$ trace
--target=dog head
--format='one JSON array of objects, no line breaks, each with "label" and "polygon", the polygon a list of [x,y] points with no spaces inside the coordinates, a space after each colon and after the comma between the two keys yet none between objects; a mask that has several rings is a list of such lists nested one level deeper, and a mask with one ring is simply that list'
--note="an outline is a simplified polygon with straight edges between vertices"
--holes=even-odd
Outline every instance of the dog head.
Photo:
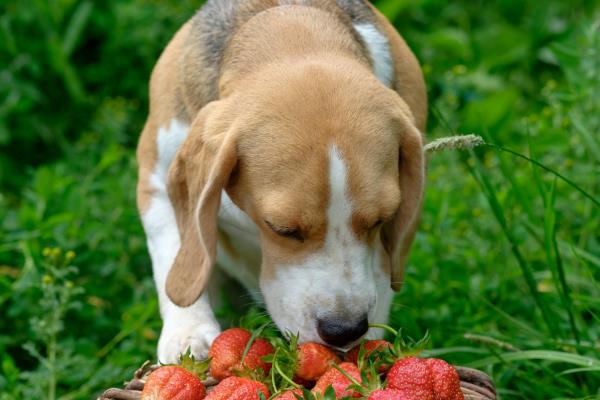
[{"label": "dog head", "polygon": [[167,293],[174,303],[183,306],[191,305],[204,290],[216,256],[217,218],[222,190],[226,190],[233,202],[249,216],[259,229],[262,249],[261,289],[269,312],[281,330],[300,334],[301,340],[322,342],[341,347],[349,345],[366,333],[369,321],[380,321],[386,318],[393,289],[399,290],[406,253],[412,240],[424,188],[424,162],[421,134],[415,126],[408,107],[397,94],[354,65],[346,65],[344,60],[333,60],[325,64],[307,61],[285,68],[279,66],[258,76],[249,77],[241,84],[244,90],[235,90],[224,99],[209,104],[198,115],[170,171],[169,188],[182,238],[182,244],[167,281]]}]

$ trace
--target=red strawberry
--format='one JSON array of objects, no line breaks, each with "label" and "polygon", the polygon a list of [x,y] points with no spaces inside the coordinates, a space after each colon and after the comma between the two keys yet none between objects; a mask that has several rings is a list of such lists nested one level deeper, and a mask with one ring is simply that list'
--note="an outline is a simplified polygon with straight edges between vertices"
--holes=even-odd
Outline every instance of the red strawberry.
[{"label": "red strawberry", "polygon": [[241,363],[244,351],[251,337],[251,333],[245,329],[239,328],[233,328],[224,331],[214,340],[209,351],[209,357],[211,358],[210,367],[211,376],[216,379],[221,380],[233,375],[235,371],[240,371],[246,368],[252,370],[260,368],[267,374],[270,369],[270,364],[260,359],[264,356],[273,353],[273,347],[266,341],[262,339],[255,339],[251,345],[245,358],[243,367]]},{"label": "red strawberry", "polygon": [[367,357],[373,352],[377,350],[382,351],[388,348],[392,347],[392,344],[385,340],[370,340],[356,346],[348,352],[345,356],[345,361],[351,362],[357,365],[358,361],[358,354],[362,345],[365,350],[365,357]]},{"label": "red strawberry", "polygon": [[269,398],[270,394],[266,386],[260,382],[245,378],[232,376],[223,380],[210,392],[206,398],[206,400],[259,400],[260,398],[258,393],[261,392],[264,394],[265,398]]},{"label": "red strawberry", "polygon": [[398,390],[407,396],[425,400],[463,400],[464,397],[460,388],[460,379],[454,368],[443,360],[435,359],[421,359],[413,357],[409,357],[398,361],[393,365],[388,374],[387,379],[387,387]]},{"label": "red strawberry", "polygon": [[434,400],[433,381],[430,371],[424,360],[414,357],[407,357],[396,362],[389,371],[387,377],[387,388],[396,389],[411,398],[422,400]]},{"label": "red strawberry", "polygon": [[152,372],[146,380],[142,394],[142,400],[169,400],[173,399],[182,400],[197,400],[204,399],[206,391],[204,386],[201,381],[197,376],[185,369],[179,366],[163,366]]},{"label": "red strawberry", "polygon": [[295,371],[295,377],[301,381],[314,381],[320,378],[330,367],[332,363],[339,363],[340,361],[336,354],[332,350],[327,347],[317,343],[306,343],[298,346],[297,359],[297,363]]},{"label": "red strawberry", "polygon": [[443,360],[430,358],[425,360],[431,372],[433,379],[434,400],[463,400],[464,396],[460,387],[460,378],[454,367]]},{"label": "red strawberry", "polygon": [[[335,368],[331,367],[320,377],[312,391],[314,394],[323,394],[329,385],[332,385],[336,394],[336,398],[341,398],[347,396],[356,398],[361,397],[360,393],[353,390],[347,390],[348,387],[354,383]],[[360,383],[361,379],[360,372],[357,366],[351,363],[343,362],[338,366]]]},{"label": "red strawberry", "polygon": [[259,368],[263,370],[264,374],[268,374],[272,365],[268,362],[262,360],[262,358],[274,352],[273,346],[267,341],[260,338],[258,338],[253,341],[245,358],[243,367],[247,368],[251,370],[255,370]]},{"label": "red strawberry", "polygon": [[288,390],[277,396],[272,400],[297,400],[297,399],[296,395],[301,396],[299,397],[303,398],[303,394],[301,390],[299,389],[296,389],[292,390]]},{"label": "red strawberry", "polygon": [[377,390],[371,393],[367,400],[414,400],[416,399],[405,395],[400,391],[393,389],[386,389],[384,390]]}]

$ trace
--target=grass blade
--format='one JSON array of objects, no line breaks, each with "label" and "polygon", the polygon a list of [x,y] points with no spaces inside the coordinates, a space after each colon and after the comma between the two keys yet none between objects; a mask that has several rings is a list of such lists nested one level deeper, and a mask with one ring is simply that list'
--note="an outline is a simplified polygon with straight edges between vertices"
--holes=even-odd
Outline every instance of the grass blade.
[{"label": "grass blade", "polygon": [[575,354],[565,352],[541,350],[528,350],[526,351],[502,353],[500,358],[496,357],[487,357],[471,363],[468,366],[472,368],[481,368],[500,363],[509,362],[533,360],[544,360],[559,363],[565,363],[593,369],[600,368],[600,360]]},{"label": "grass blade", "polygon": [[575,339],[579,344],[580,338],[576,325],[572,307],[572,302],[568,285],[566,281],[564,269],[561,255],[556,238],[556,215],[555,211],[556,189],[556,177],[550,187],[550,189],[543,193],[545,210],[544,214],[545,252],[549,268],[551,269],[557,291],[561,294],[561,298],[563,305],[568,315],[572,333]]},{"label": "grass blade", "polygon": [[504,152],[506,152],[515,156],[523,159],[550,173],[563,181],[579,192],[594,203],[598,207],[600,207],[600,200],[598,200],[575,183],[561,174],[552,169],[548,167],[536,160],[517,152],[499,145],[488,143],[486,143],[485,146]]},{"label": "grass blade", "polygon": [[527,332],[530,336],[540,340],[546,336],[541,332],[537,331],[526,323],[505,312],[505,311],[493,304],[484,297],[479,297],[479,299],[489,307],[500,315],[500,316],[516,326],[521,329],[524,333]]},{"label": "grass blade", "polygon": [[491,208],[493,213],[503,232],[510,244],[511,250],[517,261],[520,267],[530,292],[540,311],[544,321],[554,339],[558,336],[558,329],[551,315],[548,307],[537,290],[537,286],[530,266],[521,253],[517,240],[512,231],[509,227],[502,207],[489,180],[483,171],[483,167],[479,159],[471,152],[472,157],[475,161],[475,168],[467,163],[467,167],[480,186]]},{"label": "grass blade", "polygon": [[63,52],[65,57],[70,57],[74,49],[77,42],[81,36],[86,23],[91,15],[93,5],[90,1],[86,1],[79,4],[68,24],[64,35],[62,44]]}]

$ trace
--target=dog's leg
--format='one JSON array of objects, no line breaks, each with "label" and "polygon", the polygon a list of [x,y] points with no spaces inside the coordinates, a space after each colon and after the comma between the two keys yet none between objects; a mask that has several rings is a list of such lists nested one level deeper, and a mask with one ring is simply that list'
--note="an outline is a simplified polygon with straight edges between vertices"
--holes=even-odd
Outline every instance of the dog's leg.
[{"label": "dog's leg", "polygon": [[177,362],[178,356],[190,348],[195,357],[206,357],[211,342],[220,331],[209,302],[208,295],[204,294],[191,306],[183,308],[173,304],[166,294],[165,286],[168,273],[180,248],[180,237],[174,211],[166,189],[166,179],[168,168],[179,146],[187,134],[187,127],[174,121],[168,128],[159,130],[157,137],[158,160],[153,173],[148,179],[152,192],[148,207],[141,217],[146,234],[148,247],[152,262],[154,278],[158,294],[163,327],[158,344],[158,358],[160,362],[167,363]]},{"label": "dog's leg", "polygon": [[148,246],[152,261],[154,277],[159,299],[160,311],[163,321],[163,326],[158,345],[158,357],[160,362],[167,363],[172,363],[177,361],[178,356],[189,348],[196,357],[205,357],[214,337],[219,333],[220,329],[212,311],[207,294],[203,294],[195,303],[188,307],[182,308],[172,303],[166,294],[165,287],[167,275],[177,254],[180,244],[179,234],[172,206],[167,196],[162,194],[155,194],[150,207],[143,217],[144,227],[146,231]]}]

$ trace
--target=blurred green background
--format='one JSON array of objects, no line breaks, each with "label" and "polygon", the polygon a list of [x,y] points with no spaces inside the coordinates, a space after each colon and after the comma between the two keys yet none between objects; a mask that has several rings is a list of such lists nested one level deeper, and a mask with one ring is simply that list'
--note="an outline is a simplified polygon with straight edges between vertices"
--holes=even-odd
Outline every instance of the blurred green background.
[{"label": "blurred green background", "polygon": [[[600,1],[524,0],[469,1],[415,0],[382,0],[375,3],[392,20],[422,62],[431,101],[428,136],[432,139],[456,133],[478,133],[491,142],[535,159],[543,168],[509,153],[486,147],[470,152],[441,153],[430,156],[427,198],[421,227],[410,260],[404,289],[395,299],[390,321],[415,339],[430,331],[429,353],[454,362],[479,368],[494,376],[502,399],[600,399]],[[200,5],[202,1],[130,0],[83,1],[71,0],[3,0],[0,7],[0,399],[90,399],[105,387],[118,385],[144,360],[153,358],[160,325],[148,254],[135,207],[135,145],[147,113],[147,83],[153,64],[173,33]],[[218,316],[235,323],[240,316],[225,306]]]}]

